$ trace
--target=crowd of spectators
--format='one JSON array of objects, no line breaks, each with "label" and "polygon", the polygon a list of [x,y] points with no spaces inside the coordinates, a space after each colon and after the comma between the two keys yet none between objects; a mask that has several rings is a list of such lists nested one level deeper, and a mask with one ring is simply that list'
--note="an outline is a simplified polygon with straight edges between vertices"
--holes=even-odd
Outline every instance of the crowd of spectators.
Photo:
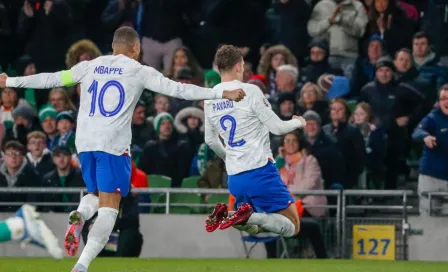
[{"label": "crowd of spectators", "polygon": [[[221,43],[239,46],[245,58],[244,81],[258,86],[282,120],[289,120],[294,114],[304,116],[308,123],[304,129],[281,137],[272,135],[271,144],[282,179],[291,189],[327,189],[331,188],[396,189],[399,176],[408,176],[410,172],[406,162],[410,155],[421,154],[424,141],[423,179],[448,180],[448,126],[448,99],[447,95],[448,63],[447,1],[435,0],[415,1],[379,0],[165,0],[0,0],[0,69],[13,77],[69,69],[79,62],[111,53],[110,41],[115,28],[125,25],[134,27],[141,36],[142,46],[141,62],[157,69],[175,81],[212,87],[221,82],[213,62],[214,53]],[[79,104],[79,86],[46,90],[4,88],[1,92],[0,129],[3,162],[0,167],[0,187],[78,187],[83,185],[74,142],[76,132],[76,117]],[[132,154],[134,162],[134,187],[148,186],[141,182],[141,170],[147,175],[162,175],[170,177],[172,187],[182,186],[183,178],[200,175],[198,186],[206,188],[225,188],[227,183],[225,165],[204,142],[203,101],[185,101],[168,97],[145,90],[134,111],[132,122]],[[0,195],[1,201],[24,201],[43,196]],[[46,201],[75,202],[79,200],[63,194],[44,197]],[[307,204],[323,205],[328,201],[325,197],[307,196],[301,200]],[[327,211],[321,208],[308,208],[304,216],[316,217],[325,216]],[[65,211],[66,207],[50,207],[54,211]]]}]

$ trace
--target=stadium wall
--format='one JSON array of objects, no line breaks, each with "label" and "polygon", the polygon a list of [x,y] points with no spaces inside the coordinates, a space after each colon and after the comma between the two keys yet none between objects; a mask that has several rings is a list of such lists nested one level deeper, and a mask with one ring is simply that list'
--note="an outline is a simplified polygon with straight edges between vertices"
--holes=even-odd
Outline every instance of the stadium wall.
[{"label": "stadium wall", "polygon": [[[198,215],[145,215],[140,216],[141,231],[144,237],[144,243],[141,258],[245,258],[245,253],[239,232],[233,229],[226,231],[219,231],[209,234],[204,231],[204,216]],[[409,260],[427,260],[448,261],[448,233],[445,228],[448,224],[448,218],[421,216],[408,218],[411,228],[415,230],[423,230],[423,235],[409,237]],[[17,243],[5,243],[0,245],[0,256],[17,257],[48,257],[46,251],[29,245],[24,251]],[[62,238],[65,232],[67,219],[67,214],[43,214],[43,218],[53,230],[62,243]],[[265,258],[266,254],[263,245],[257,245],[252,253],[252,258]],[[4,220],[11,215],[0,213],[0,220]]]}]

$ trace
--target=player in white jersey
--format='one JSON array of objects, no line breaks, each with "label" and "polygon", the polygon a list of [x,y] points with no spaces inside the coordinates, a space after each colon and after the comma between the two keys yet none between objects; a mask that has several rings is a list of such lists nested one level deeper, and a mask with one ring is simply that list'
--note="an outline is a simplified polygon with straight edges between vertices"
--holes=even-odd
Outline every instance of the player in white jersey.
[{"label": "player in white jersey", "polygon": [[[79,63],[70,70],[54,73],[39,74],[34,76],[9,78],[3,73],[0,77],[0,87],[39,88],[45,89],[60,86],[71,86],[81,83],[80,105],[77,122],[76,147],[79,154],[83,177],[89,194],[82,198],[78,209],[69,215],[69,226],[65,240],[65,246],[68,254],[72,256],[78,252],[79,234],[84,222],[89,219],[98,211],[98,218],[89,233],[88,241],[73,271],[80,272],[86,271],[90,263],[104,247],[115,223],[121,198],[127,195],[130,188],[131,160],[129,156],[129,147],[131,143],[131,121],[133,112],[137,102],[143,90],[147,89],[167,95],[190,100],[199,100],[225,98],[238,101],[244,97],[244,91],[240,90],[228,91],[209,89],[187,84],[182,84],[169,80],[153,68],[142,65],[136,61],[140,53],[140,43],[138,35],[134,29],[127,27],[121,27],[115,32],[112,45],[114,54]],[[98,191],[99,197],[95,196]]]},{"label": "player in white jersey", "polygon": [[[295,205],[290,205],[295,202],[286,186],[282,181],[276,168],[270,147],[269,132],[278,135],[282,135],[305,126],[306,122],[302,117],[293,116],[291,121],[281,121],[277,115],[273,112],[270,105],[259,88],[254,85],[242,83],[244,62],[241,53],[237,47],[226,45],[217,50],[215,61],[220,72],[222,82],[213,88],[219,90],[230,88],[241,88],[246,92],[246,97],[238,103],[223,99],[205,101],[204,105],[205,117],[205,141],[225,162],[228,175],[228,186],[231,194],[235,197],[238,210],[228,217],[227,206],[223,203],[219,203],[206,221],[206,231],[211,232],[217,229],[225,229],[232,226],[253,234],[261,232],[272,232],[287,237],[293,236],[299,232],[299,219]],[[225,148],[221,144],[218,135],[224,140]]]}]

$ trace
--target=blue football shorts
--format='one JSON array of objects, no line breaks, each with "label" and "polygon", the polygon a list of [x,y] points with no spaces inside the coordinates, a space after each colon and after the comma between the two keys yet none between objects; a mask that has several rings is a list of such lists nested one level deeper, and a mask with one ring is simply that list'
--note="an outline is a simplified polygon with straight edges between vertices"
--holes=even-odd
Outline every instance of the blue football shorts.
[{"label": "blue football shorts", "polygon": [[99,151],[93,151],[91,152],[80,152],[79,157],[83,178],[89,193],[94,193],[98,191],[108,193],[119,192],[124,198],[128,195],[131,185],[131,167],[132,169],[131,159],[127,153],[119,156]]},{"label": "blue football shorts", "polygon": [[255,169],[247,171],[234,175],[229,175],[228,180],[228,185],[230,193],[235,197],[237,207],[244,203],[250,204],[256,212],[275,213],[284,210],[295,201],[291,194],[282,180],[274,163],[269,161],[265,166]]}]

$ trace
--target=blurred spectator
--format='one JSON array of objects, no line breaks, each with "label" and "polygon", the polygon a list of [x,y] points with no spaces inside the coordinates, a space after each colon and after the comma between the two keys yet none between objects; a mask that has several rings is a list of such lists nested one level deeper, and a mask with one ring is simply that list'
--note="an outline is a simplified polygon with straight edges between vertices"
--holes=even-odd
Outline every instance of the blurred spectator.
[{"label": "blurred spectator", "polygon": [[305,64],[304,61],[307,54],[307,49],[306,45],[309,38],[307,28],[307,24],[311,13],[311,9],[306,0],[283,0],[281,1],[273,1],[272,7],[278,18],[279,29],[277,33],[276,42],[283,44],[288,48],[290,48],[294,55],[297,57],[300,68]]},{"label": "blurred spectator", "polygon": [[368,17],[369,21],[367,26],[366,37],[372,37],[370,36],[377,33],[385,43],[385,47],[388,54],[393,55],[401,48],[410,48],[413,33],[415,26],[412,21],[408,17],[406,13],[399,5],[398,0],[373,0],[368,10]]},{"label": "blurred spectator", "polygon": [[132,120],[132,145],[137,145],[142,151],[146,142],[155,137],[154,133],[154,129],[152,125],[146,121],[145,113],[146,111],[146,105],[143,101],[139,100],[134,110]]},{"label": "blurred spectator", "polygon": [[[41,106],[46,103],[48,96],[48,90],[41,90],[35,91],[37,90],[30,88],[26,89],[18,89],[18,96],[25,99],[33,108],[37,110]],[[33,59],[29,55],[24,55],[17,60],[16,65],[16,71],[18,76],[26,76],[35,75],[37,72],[36,66]]]},{"label": "blurred spectator", "polygon": [[349,0],[322,0],[317,3],[312,12],[311,17],[308,23],[308,32],[311,37],[325,37],[328,41],[330,49],[330,56],[329,61],[332,67],[344,70],[345,74],[349,75],[350,69],[358,55],[358,42],[364,35],[368,19],[363,6],[359,1]]},{"label": "blurred spectator", "polygon": [[277,85],[277,90],[279,93],[284,92],[293,92],[294,94],[298,92],[298,90],[296,90],[297,82],[299,74],[297,68],[291,65],[283,65],[278,67],[275,79],[276,87]]},{"label": "blurred spectator", "polygon": [[104,10],[101,16],[101,21],[104,27],[111,35],[107,35],[111,38],[114,31],[118,28],[122,26],[129,26],[135,28],[140,34],[141,28],[141,16],[140,12],[141,6],[141,0],[110,0],[107,6]]},{"label": "blurred spectator", "polygon": [[335,98],[330,105],[330,115],[331,123],[323,126],[323,130],[327,135],[331,135],[337,139],[340,151],[341,151],[344,157],[345,165],[344,177],[345,181],[342,185],[344,189],[352,189],[358,185],[358,180],[365,167],[365,152],[364,141],[360,131],[348,123],[350,112],[347,102],[339,98]]},{"label": "blurred spectator", "polygon": [[308,82],[317,83],[318,78],[323,74],[327,74],[342,75],[343,71],[340,69],[335,69],[331,67],[328,61],[329,53],[329,48],[328,43],[325,39],[319,38],[315,38],[310,42],[309,47],[309,61],[308,65],[301,69],[299,73],[299,80],[298,87],[301,88]]},{"label": "blurred spectator", "polygon": [[180,0],[166,0],[162,1],[156,0],[142,0],[143,10],[141,25],[141,30],[142,42],[141,46],[143,53],[143,63],[156,69],[161,71],[162,62],[164,71],[170,71],[174,53],[176,49],[182,46],[181,36],[183,28],[183,14],[188,4],[188,2]]},{"label": "blurred spectator", "polygon": [[324,133],[321,128],[321,119],[317,113],[311,110],[309,110],[303,114],[303,116],[307,122],[307,124],[304,129],[305,135],[306,138],[311,147],[311,153],[317,160],[321,169],[323,178],[325,183],[325,189],[329,189],[332,184],[342,184],[344,180],[341,169],[344,167],[344,163],[342,155],[337,145],[337,139],[331,138]]},{"label": "blurred spectator", "polygon": [[[204,78],[204,87],[208,88],[212,88],[218,84],[221,83],[221,79],[220,74],[213,70],[209,70],[205,73]],[[245,71],[246,73],[246,70]]]},{"label": "blurred spectator", "polygon": [[188,48],[184,47],[176,49],[172,57],[172,62],[170,66],[170,70],[166,70],[166,76],[172,79],[178,78],[178,73],[182,68],[186,67],[190,68],[191,74],[194,75],[193,81],[197,84],[201,84],[203,80],[203,71],[196,59]]},{"label": "blurred spectator", "polygon": [[266,78],[262,75],[254,74],[256,75],[251,76],[248,81],[247,83],[250,84],[252,84],[260,88],[260,90],[264,93],[266,98],[268,98],[271,96],[267,93],[266,82],[267,82]]},{"label": "blurred spectator", "polygon": [[52,0],[32,1],[26,0],[22,10],[19,15],[18,32],[20,38],[26,41],[25,53],[33,58],[40,72],[53,72],[65,69],[64,59],[67,49],[72,41],[71,33],[72,23],[71,9],[65,0]]},{"label": "blurred spectator", "polygon": [[290,120],[293,115],[294,115],[295,111],[295,96],[293,93],[287,92],[282,92],[284,93],[279,93],[277,100],[277,104],[278,114],[281,120]]},{"label": "blurred spectator", "polygon": [[388,149],[386,159],[387,171],[385,189],[396,189],[397,183],[397,178],[401,167],[404,167],[405,159],[409,144],[409,136],[406,129],[419,120],[421,114],[423,103],[423,97],[418,91],[408,84],[402,83],[398,83],[393,79],[394,67],[392,59],[386,55],[377,61],[376,79],[363,87],[359,101],[366,102],[371,105],[374,117],[374,124],[383,126],[387,132],[388,138]]},{"label": "blurred spectator", "polygon": [[9,128],[13,126],[14,120],[12,113],[13,109],[17,106],[18,101],[17,96],[16,89],[7,87],[2,90],[1,95],[0,119],[1,123],[7,128]]},{"label": "blurred spectator", "polygon": [[39,128],[38,124],[35,120],[35,111],[28,103],[24,103],[13,110],[12,115],[14,119],[14,123],[12,127],[9,127],[6,131],[5,137],[3,140],[4,143],[13,140],[19,141],[24,147],[27,143],[27,134]]},{"label": "blurred spectator", "polygon": [[243,82],[246,83],[250,78],[250,77],[254,75],[253,68],[253,66],[251,62],[247,61],[245,61],[244,66]]},{"label": "blurred spectator", "polygon": [[85,39],[76,42],[72,44],[67,53],[65,60],[66,68],[71,69],[72,67],[80,62],[85,61],[92,60],[102,55],[101,51],[99,49],[96,44],[89,40]]},{"label": "blurred spectator", "polygon": [[282,45],[277,45],[267,49],[265,53],[262,56],[259,65],[257,69],[258,73],[263,76],[267,79],[267,88],[268,94],[273,95],[277,92],[277,87],[275,81],[276,74],[277,68],[283,65],[288,64],[297,67],[297,61],[296,59],[289,49]]},{"label": "blurred spectator", "polygon": [[322,124],[327,124],[329,121],[329,107],[327,101],[323,100],[323,96],[321,91],[319,87],[315,84],[311,82],[307,82],[302,88],[300,92],[300,96],[298,100],[297,107],[297,115],[303,115],[306,111],[311,110],[317,113],[320,117],[322,121]]},{"label": "blurred spectator", "polygon": [[384,43],[380,36],[375,34],[376,35],[371,36],[366,45],[366,49],[367,55],[366,57],[362,55],[358,57],[355,63],[350,80],[350,98],[357,98],[359,95],[362,87],[370,81],[374,80],[375,76],[376,67],[376,63],[380,57],[384,54]]},{"label": "blurred spectator", "polygon": [[11,47],[13,43],[12,39],[11,38],[13,33],[13,29],[11,27],[8,16],[9,15],[8,10],[4,3],[3,4],[3,0],[0,0],[0,40],[2,40],[2,44],[0,46],[0,67],[5,67],[3,68],[7,70],[9,62],[7,60],[7,53]]},{"label": "blurred spectator", "polygon": [[366,179],[367,182],[360,187],[363,189],[374,189],[381,190],[384,186],[383,173],[385,169],[384,161],[386,154],[386,135],[383,127],[374,125],[373,123],[373,113],[370,105],[364,102],[362,102],[357,105],[355,110],[352,115],[351,121],[354,126],[359,129],[364,139],[364,143],[366,156],[366,168],[367,172]]},{"label": "blurred spectator", "polygon": [[416,1],[425,6],[424,11],[423,24],[422,29],[427,33],[435,48],[437,54],[441,56],[442,65],[447,66],[448,64],[448,33],[446,30],[448,26],[448,22],[446,12],[446,1],[434,0],[430,0],[426,1]]},{"label": "blurred spectator", "polygon": [[58,113],[64,111],[69,111],[76,112],[76,109],[70,98],[66,89],[64,88],[53,88],[49,94],[49,102],[55,109]]},{"label": "blurred spectator", "polygon": [[417,142],[425,144],[423,154],[420,163],[420,174],[418,180],[418,190],[420,198],[420,208],[421,212],[427,212],[430,204],[435,208],[442,208],[442,210],[436,210],[436,213],[447,214],[447,208],[444,204],[441,199],[433,198],[431,204],[427,198],[421,196],[421,192],[448,192],[448,133],[447,129],[448,125],[448,85],[444,84],[439,91],[439,107],[434,110],[423,119],[413,133],[413,139]]},{"label": "blurred spectator", "polygon": [[182,139],[186,140],[189,146],[194,153],[190,154],[193,158],[200,146],[204,141],[204,111],[198,108],[194,107],[187,107],[178,112],[174,120],[174,125],[181,138]]},{"label": "blurred spectator", "polygon": [[58,133],[53,140],[52,145],[53,149],[57,146],[66,146],[70,149],[71,153],[76,154],[75,139],[75,134],[74,130],[75,126],[75,121],[71,112],[69,111],[61,111],[56,117],[57,125],[57,129]]},{"label": "blurred spectator", "polygon": [[38,174],[42,177],[47,173],[53,170],[55,167],[52,160],[51,152],[47,148],[46,140],[47,138],[45,134],[40,131],[33,131],[26,136],[28,141],[27,146],[28,152],[26,156],[29,162],[34,168]]},{"label": "blurred spectator", "polygon": [[43,131],[46,135],[47,139],[46,140],[46,144],[49,150],[52,150],[53,141],[57,134],[57,123],[56,121],[57,113],[53,106],[49,104],[47,104],[42,107],[38,114],[39,120]]},{"label": "blurred spectator", "polygon": [[158,175],[164,175],[172,178],[172,187],[178,187],[181,185],[182,179],[188,176],[189,168],[191,164],[190,149],[187,142],[179,139],[178,135],[173,132],[173,126],[174,118],[168,113],[164,112],[157,115],[154,120],[154,127],[158,136],[158,140],[151,140],[145,145],[142,156],[139,163],[139,168],[149,175],[153,174]]},{"label": "blurred spectator", "polygon": [[414,35],[413,39],[413,43],[412,50],[414,58],[414,63],[416,68],[419,73],[419,80],[422,87],[421,91],[422,91],[429,103],[433,104],[437,99],[437,90],[445,83],[446,79],[446,69],[438,65],[439,58],[436,53],[431,51],[430,47],[430,43],[429,36],[423,32],[419,32]]},{"label": "blurred spectator", "polygon": [[[43,187],[55,187],[59,188],[76,187],[86,187],[82,178],[82,174],[80,169],[72,166],[72,153],[67,146],[54,146],[52,153],[52,159],[56,169],[46,173],[43,178]],[[72,202],[73,203],[78,203],[80,199],[79,193],[75,194],[44,194],[45,202],[66,203]],[[67,212],[73,210],[74,206],[52,206],[47,209],[56,212]]]},{"label": "blurred spectator", "polygon": [[[290,190],[323,190],[324,184],[320,167],[316,159],[310,152],[307,141],[298,132],[292,132],[283,136],[282,146],[279,148],[278,155],[276,159],[276,165],[279,171],[282,181],[287,185]],[[326,196],[314,196],[310,195],[302,197],[302,203],[306,205],[326,205],[327,203]],[[303,217],[316,217],[325,216],[326,212],[326,208],[318,208],[306,207]]]},{"label": "blurred spectator", "polygon": [[[24,156],[25,154],[25,147],[20,142],[14,141],[9,141],[4,146],[4,161],[0,167],[0,187],[41,187],[42,183],[41,179],[32,166],[27,161]],[[20,202],[17,206],[21,205],[25,202],[35,202],[38,197],[34,194],[14,194],[2,193],[0,197],[1,202]],[[7,212],[11,212],[16,210],[16,207],[12,206],[0,206],[0,210]]]}]

